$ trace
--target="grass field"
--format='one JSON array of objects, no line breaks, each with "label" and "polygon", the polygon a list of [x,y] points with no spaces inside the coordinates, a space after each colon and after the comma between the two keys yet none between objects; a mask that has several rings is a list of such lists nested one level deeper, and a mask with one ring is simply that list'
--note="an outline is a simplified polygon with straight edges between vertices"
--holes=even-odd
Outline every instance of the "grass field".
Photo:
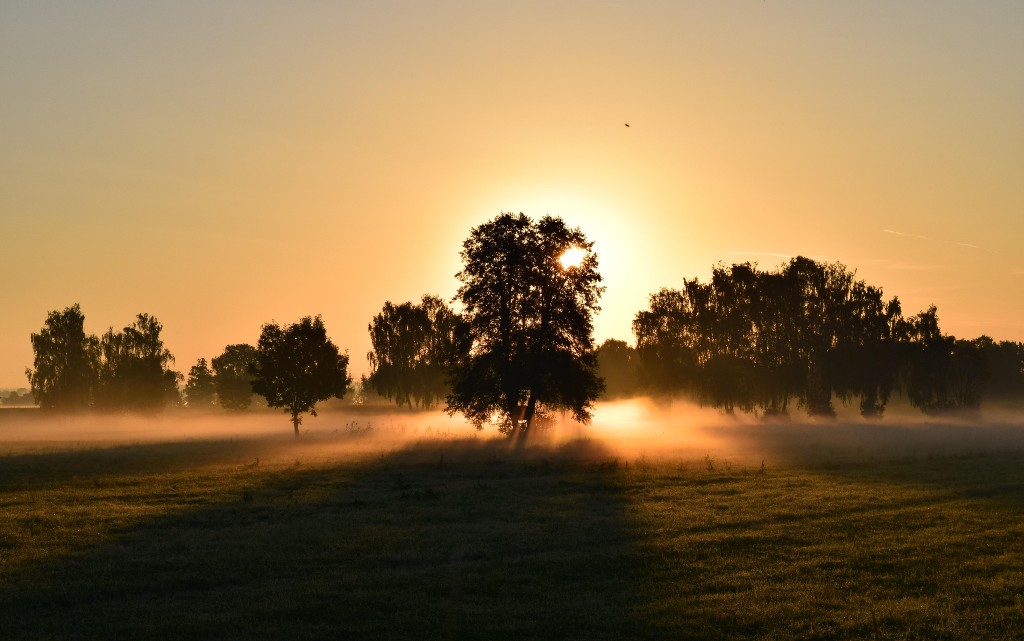
[{"label": "grass field", "polygon": [[322,430],[293,443],[284,426],[280,436],[71,443],[0,440],[0,637],[11,639],[316,639],[320,638],[413,639],[1021,639],[1024,625],[1024,459],[1020,438],[977,438],[983,427],[925,427],[909,432],[887,427],[749,426],[731,430],[732,450],[719,439],[700,451],[626,451],[596,437],[513,449],[504,441],[444,434],[384,444],[360,434]]}]

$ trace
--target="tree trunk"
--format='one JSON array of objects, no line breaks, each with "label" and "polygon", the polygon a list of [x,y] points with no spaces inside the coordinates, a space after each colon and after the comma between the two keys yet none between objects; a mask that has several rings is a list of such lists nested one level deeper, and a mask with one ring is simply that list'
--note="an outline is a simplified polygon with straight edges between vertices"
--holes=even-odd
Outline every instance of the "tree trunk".
[{"label": "tree trunk", "polygon": [[531,393],[530,398],[526,407],[524,415],[524,419],[526,423],[526,429],[528,433],[532,425],[534,415],[535,415],[537,399],[535,394]]},{"label": "tree trunk", "polygon": [[294,434],[295,438],[299,438],[299,426],[301,422],[301,417],[299,412],[293,410],[291,414],[291,419],[293,424],[294,430]]}]

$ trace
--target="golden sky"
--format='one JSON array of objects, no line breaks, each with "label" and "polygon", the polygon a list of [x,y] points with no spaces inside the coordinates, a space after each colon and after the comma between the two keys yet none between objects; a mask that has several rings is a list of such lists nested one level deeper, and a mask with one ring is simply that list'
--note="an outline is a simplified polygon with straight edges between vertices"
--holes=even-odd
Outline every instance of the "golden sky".
[{"label": "golden sky", "polygon": [[351,353],[354,373],[366,372],[367,323],[385,302],[455,294],[459,247],[471,228],[504,211],[560,215],[595,241],[607,287],[596,337],[632,340],[630,321],[658,288],[709,275],[713,263],[753,261],[771,269],[795,254],[844,263],[901,301],[908,316],[935,303],[943,330],[956,336],[1024,340],[1024,2],[852,2],[596,0],[349,2],[5,2],[0,5],[0,267],[5,283],[0,318],[0,387],[23,387],[32,356],[29,338],[50,311],[81,303],[89,332],[124,326],[140,311],[158,316],[180,371],[236,342],[256,343],[261,323],[321,313],[334,342]]}]

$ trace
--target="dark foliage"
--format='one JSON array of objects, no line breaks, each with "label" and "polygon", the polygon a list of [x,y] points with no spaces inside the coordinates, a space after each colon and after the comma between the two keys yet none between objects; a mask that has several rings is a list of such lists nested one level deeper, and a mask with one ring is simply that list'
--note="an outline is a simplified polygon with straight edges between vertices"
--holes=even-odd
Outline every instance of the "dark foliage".
[{"label": "dark foliage", "polygon": [[136,321],[119,332],[109,329],[99,340],[101,360],[99,371],[99,385],[96,396],[96,406],[103,409],[124,409],[140,411],[151,411],[160,409],[169,404],[176,405],[180,403],[178,384],[182,378],[181,374],[168,368],[174,361],[173,355],[164,347],[161,337],[162,326],[155,317],[142,313],[137,315]]},{"label": "dark foliage", "polygon": [[1003,401],[1024,401],[1024,343],[1005,341],[997,342],[986,336],[982,336],[974,341],[983,354],[989,376],[984,387],[984,398]]},{"label": "dark foliage", "polygon": [[625,341],[614,339],[607,339],[597,350],[596,355],[599,374],[605,385],[604,398],[612,399],[633,397],[640,392],[638,361],[635,349],[629,346]]},{"label": "dark foliage", "polygon": [[222,354],[213,359],[212,364],[217,395],[220,404],[224,409],[238,411],[246,410],[251,406],[253,395],[253,382],[254,378],[252,371],[257,361],[258,355],[256,348],[248,344],[227,345]]},{"label": "dark foliage", "polygon": [[321,317],[312,318],[307,316],[295,323],[283,327],[273,322],[263,325],[257,348],[257,358],[253,371],[252,390],[264,397],[270,407],[282,408],[290,414],[296,438],[298,436],[303,412],[316,416],[316,403],[332,398],[342,398],[351,382],[347,372],[349,356],[340,353],[336,345],[328,338]]},{"label": "dark foliage", "polygon": [[213,372],[209,367],[205,358],[200,358],[195,365],[190,368],[184,391],[185,400],[189,408],[200,409],[208,409],[214,406],[216,399],[216,389]]},{"label": "dark foliage", "polygon": [[466,358],[470,347],[470,334],[466,322],[438,297],[425,295],[419,305],[408,302],[396,305],[388,301],[368,326],[372,347],[367,356],[372,369],[366,383],[372,391],[400,405],[432,408],[450,392],[448,381],[452,369]]},{"label": "dark foliage", "polygon": [[928,413],[968,410],[977,410],[980,406],[983,386],[989,375],[984,351],[978,341],[959,340],[954,337],[941,334],[934,306],[909,321],[908,326],[911,343],[906,346],[907,361],[906,392],[911,404]]},{"label": "dark foliage", "polygon": [[94,335],[86,335],[84,329],[84,314],[76,303],[61,312],[51,310],[40,333],[30,335],[34,354],[34,368],[26,370],[32,393],[41,408],[48,410],[80,410],[91,406],[98,378],[99,366],[99,342]]},{"label": "dark foliage", "polygon": [[[462,304],[473,344],[468,357],[454,369],[447,411],[462,413],[478,425],[497,416],[502,431],[525,430],[551,410],[569,410],[578,421],[589,421],[593,401],[604,388],[597,371],[593,340],[593,314],[599,310],[598,301],[603,289],[593,246],[579,229],[568,228],[560,218],[547,216],[535,222],[523,214],[504,213],[472,230],[462,249],[463,270],[456,275],[462,284],[456,297]],[[580,264],[563,268],[559,259],[571,247],[584,252]]]},{"label": "dark foliage", "polygon": [[880,416],[897,382],[899,334],[903,329],[899,300],[883,301],[881,290],[859,281],[841,264],[823,264],[798,256],[777,272],[762,272],[750,263],[716,267],[708,284],[688,279],[680,290],[665,289],[651,297],[649,308],[637,314],[633,324],[642,380],[651,391],[663,393],[687,392],[706,404],[730,411],[740,410],[769,416],[786,414],[793,400],[813,415],[834,415],[833,396],[845,401],[857,397],[865,416]]}]

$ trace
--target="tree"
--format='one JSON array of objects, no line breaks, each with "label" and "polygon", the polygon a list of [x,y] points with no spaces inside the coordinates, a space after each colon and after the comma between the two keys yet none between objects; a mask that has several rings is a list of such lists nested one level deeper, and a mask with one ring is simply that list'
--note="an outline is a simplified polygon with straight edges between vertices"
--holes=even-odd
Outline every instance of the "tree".
[{"label": "tree", "polygon": [[[593,339],[593,314],[599,310],[598,300],[603,291],[592,244],[579,229],[568,228],[560,218],[546,216],[535,223],[523,214],[504,213],[472,230],[461,251],[463,269],[456,276],[462,283],[455,298],[462,303],[472,345],[468,356],[454,368],[447,412],[460,412],[479,426],[497,415],[500,429],[508,433],[529,430],[535,419],[551,410],[568,409],[578,421],[589,422],[593,402],[604,388],[598,376]],[[578,262],[563,264],[559,261],[572,249]]]},{"label": "tree", "polygon": [[97,406],[108,409],[125,409],[147,411],[157,410],[169,403],[176,404],[180,402],[178,383],[182,378],[181,374],[168,368],[174,361],[174,356],[164,346],[160,335],[163,327],[156,318],[141,312],[134,323],[117,332],[110,328],[100,339],[101,360]]},{"label": "tree", "polygon": [[978,338],[974,341],[958,340],[954,336],[942,334],[939,327],[936,307],[932,306],[909,321],[909,334],[912,341],[909,347],[906,387],[907,395],[911,404],[929,414],[965,411],[976,411],[980,406],[982,388],[989,374],[984,349],[984,340]]},{"label": "tree", "polygon": [[253,393],[252,383],[254,379],[252,372],[258,357],[257,348],[245,343],[226,346],[222,354],[213,359],[212,363],[215,381],[216,390],[220,404],[224,409],[239,411],[248,409],[251,405]]},{"label": "tree", "polygon": [[372,369],[367,381],[372,390],[400,405],[432,407],[449,393],[448,378],[453,367],[464,358],[469,349],[469,333],[465,321],[438,297],[424,295],[419,305],[408,302],[396,306],[388,301],[368,326],[372,347],[367,356]]},{"label": "tree", "polygon": [[84,331],[84,314],[76,303],[61,312],[51,310],[40,333],[31,333],[31,341],[34,353],[34,369],[26,369],[31,391],[41,408],[49,410],[78,410],[88,408],[92,403],[98,376],[99,362],[99,343],[95,335],[86,335]]},{"label": "tree", "polygon": [[186,402],[190,408],[198,408],[209,409],[214,405],[217,392],[213,372],[209,367],[205,358],[200,358],[194,366],[190,369],[184,391]]},{"label": "tree", "polygon": [[306,316],[296,323],[282,327],[274,322],[263,325],[257,348],[257,359],[253,369],[254,379],[252,385],[253,390],[264,397],[270,407],[285,409],[290,414],[296,439],[304,412],[316,416],[316,403],[331,398],[342,398],[351,380],[347,372],[349,358],[347,354],[340,354],[338,348],[329,340],[320,315],[313,318]]},{"label": "tree", "polygon": [[628,345],[625,341],[614,339],[606,339],[597,350],[596,354],[599,374],[604,381],[606,388],[604,397],[609,399],[633,397],[639,390],[636,350]]},{"label": "tree", "polygon": [[984,398],[1002,401],[1019,402],[1024,399],[1024,343],[1006,341],[996,342],[986,335],[974,340],[983,352],[988,365],[989,377],[984,389]]}]

